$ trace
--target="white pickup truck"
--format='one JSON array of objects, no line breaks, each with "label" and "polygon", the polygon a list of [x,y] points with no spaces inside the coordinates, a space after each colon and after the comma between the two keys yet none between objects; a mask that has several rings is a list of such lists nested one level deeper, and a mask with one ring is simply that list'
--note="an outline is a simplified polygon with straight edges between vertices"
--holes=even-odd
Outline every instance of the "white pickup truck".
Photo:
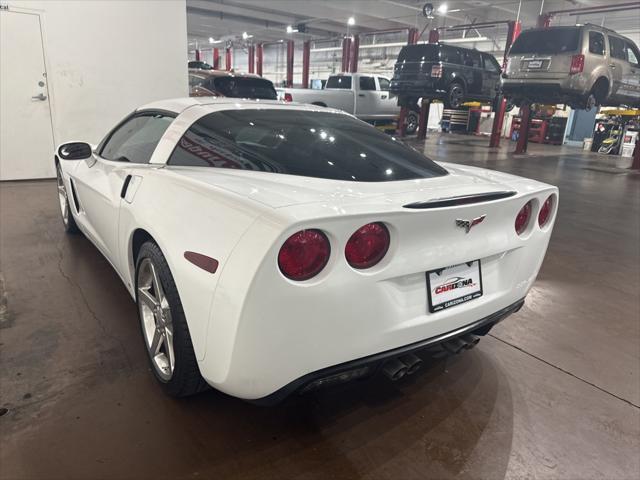
[{"label": "white pickup truck", "polygon": [[[377,75],[357,73],[340,73],[329,77],[323,89],[277,88],[278,96],[283,100],[334,108],[348,112],[363,120],[370,122],[396,120],[400,112],[400,107],[397,106],[397,98],[390,95],[389,88],[390,82],[388,78]],[[406,120],[406,131],[410,134],[414,133],[418,126],[418,105],[408,112]]]}]

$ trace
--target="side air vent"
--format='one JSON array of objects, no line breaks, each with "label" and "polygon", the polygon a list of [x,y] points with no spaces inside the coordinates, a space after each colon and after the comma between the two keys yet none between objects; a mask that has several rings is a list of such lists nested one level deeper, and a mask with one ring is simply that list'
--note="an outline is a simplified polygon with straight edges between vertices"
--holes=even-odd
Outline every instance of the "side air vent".
[{"label": "side air vent", "polygon": [[75,184],[73,179],[71,177],[70,181],[71,189],[73,200],[74,206],[76,210],[76,213],[80,213],[80,206],[77,193],[75,188]]},{"label": "side air vent", "polygon": [[499,191],[497,192],[493,192],[476,194],[459,196],[434,199],[422,202],[416,202],[404,205],[403,208],[416,209],[429,209],[465,205],[482,203],[507,198],[514,196],[518,192],[512,191]]}]

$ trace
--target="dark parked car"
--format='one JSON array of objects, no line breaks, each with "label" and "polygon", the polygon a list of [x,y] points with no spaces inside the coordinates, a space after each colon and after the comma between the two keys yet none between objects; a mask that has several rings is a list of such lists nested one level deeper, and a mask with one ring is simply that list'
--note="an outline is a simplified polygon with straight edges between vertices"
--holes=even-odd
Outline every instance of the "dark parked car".
[{"label": "dark parked car", "polygon": [[394,73],[389,90],[400,98],[401,103],[403,98],[419,97],[443,100],[447,108],[458,108],[466,101],[493,101],[499,90],[501,69],[500,65],[492,55],[472,49],[438,43],[409,45],[402,48],[394,68]]},{"label": "dark parked car", "polygon": [[209,96],[275,100],[279,97],[278,96],[272,82],[257,75],[217,70],[210,70],[206,71],[194,69],[189,69],[189,87],[190,91],[189,96],[193,97],[200,96]]},{"label": "dark parked car", "polygon": [[188,68],[192,69],[211,70],[214,68],[209,64],[205,62],[201,61],[189,61],[188,64]]}]

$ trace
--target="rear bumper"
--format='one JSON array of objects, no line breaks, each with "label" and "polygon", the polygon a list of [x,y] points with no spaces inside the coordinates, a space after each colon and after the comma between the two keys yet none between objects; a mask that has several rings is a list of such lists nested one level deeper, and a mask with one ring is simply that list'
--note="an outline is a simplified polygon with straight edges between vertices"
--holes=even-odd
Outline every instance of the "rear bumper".
[{"label": "rear bumper", "polygon": [[589,91],[585,82],[578,78],[546,79],[534,79],[530,78],[522,79],[511,79],[502,79],[502,92],[507,96],[521,96],[531,100],[540,102],[559,101],[583,98]]},{"label": "rear bumper", "polygon": [[397,95],[407,96],[411,96],[437,98],[443,98],[446,93],[446,89],[442,87],[441,82],[440,82],[429,77],[421,79],[407,80],[397,79],[393,79],[390,84],[390,92]]},{"label": "rear bumper", "polygon": [[471,333],[485,336],[492,327],[520,309],[524,304],[524,298],[505,308],[463,327],[420,341],[407,345],[319,370],[300,377],[273,393],[260,399],[252,400],[252,402],[261,405],[273,405],[280,402],[290,395],[307,391],[315,382],[344,373],[367,368],[366,374],[359,378],[369,377],[375,375],[387,360],[412,353],[432,349],[442,343],[462,336]]}]

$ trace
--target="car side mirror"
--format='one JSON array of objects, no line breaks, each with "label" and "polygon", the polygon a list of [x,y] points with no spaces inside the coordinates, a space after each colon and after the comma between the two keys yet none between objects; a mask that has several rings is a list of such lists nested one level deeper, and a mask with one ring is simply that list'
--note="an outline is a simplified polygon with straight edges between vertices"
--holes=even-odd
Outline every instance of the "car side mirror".
[{"label": "car side mirror", "polygon": [[66,143],[60,146],[58,150],[58,155],[60,159],[65,160],[82,160],[90,158],[92,155],[92,148],[89,144],[82,142],[69,142],[71,143]]}]

